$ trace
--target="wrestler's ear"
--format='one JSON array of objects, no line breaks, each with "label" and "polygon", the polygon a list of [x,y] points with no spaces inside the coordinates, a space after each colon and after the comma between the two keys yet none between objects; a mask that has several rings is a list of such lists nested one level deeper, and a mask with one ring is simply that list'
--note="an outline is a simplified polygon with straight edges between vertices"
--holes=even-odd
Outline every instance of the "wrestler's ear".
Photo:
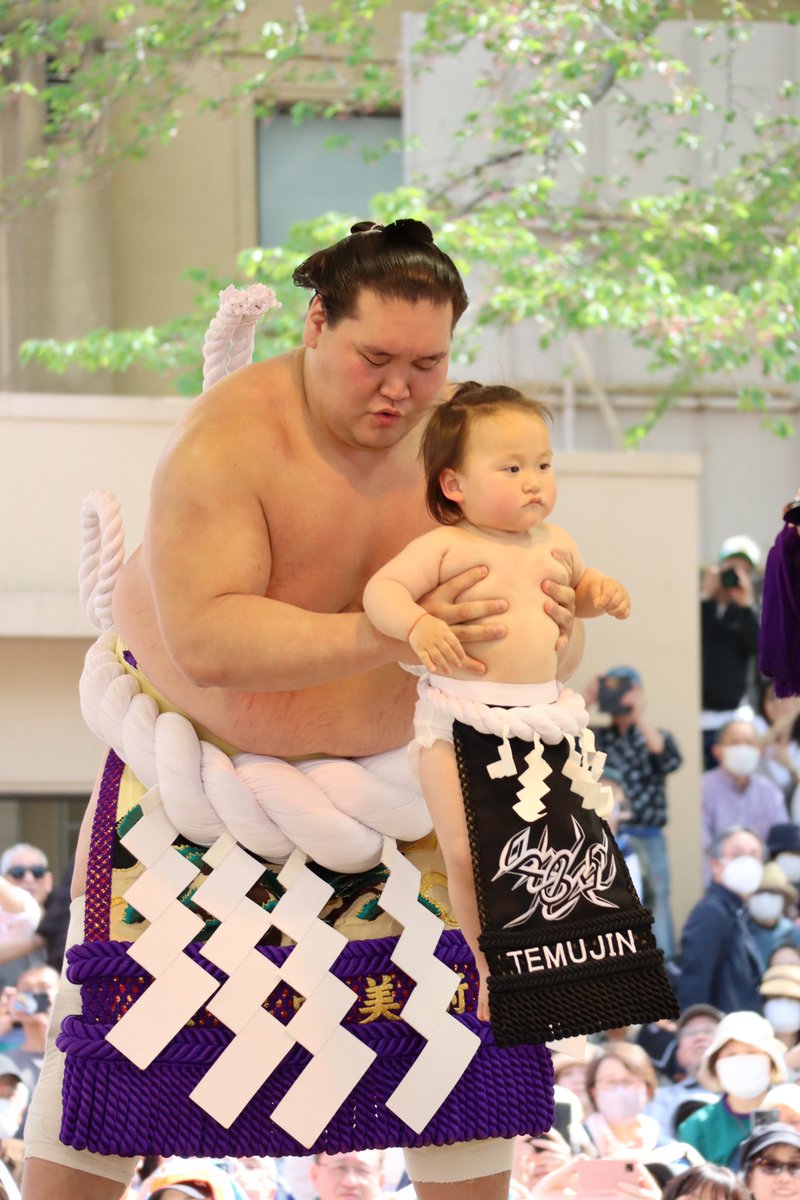
[{"label": "wrestler's ear", "polygon": [[456,471],[451,468],[446,468],[440,473],[439,480],[439,485],[442,492],[446,499],[453,501],[457,503],[462,503],[464,499],[460,476]]},{"label": "wrestler's ear", "polygon": [[315,348],[318,343],[320,335],[327,324],[323,305],[321,297],[315,293],[309,305],[306,316],[303,339],[304,345],[310,348]]}]

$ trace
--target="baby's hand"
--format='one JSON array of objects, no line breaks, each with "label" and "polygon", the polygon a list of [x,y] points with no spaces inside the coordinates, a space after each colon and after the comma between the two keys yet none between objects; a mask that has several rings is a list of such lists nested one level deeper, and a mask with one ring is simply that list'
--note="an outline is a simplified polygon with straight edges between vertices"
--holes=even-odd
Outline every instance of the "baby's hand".
[{"label": "baby's hand", "polygon": [[466,655],[458,638],[446,622],[427,613],[412,626],[408,636],[409,643],[422,664],[430,671],[439,674],[449,674],[451,670],[463,665]]},{"label": "baby's hand", "polygon": [[617,619],[626,619],[630,614],[631,607],[630,598],[625,588],[617,581],[607,576],[602,576],[599,582],[593,589],[591,595],[593,605],[599,611],[603,611]]}]

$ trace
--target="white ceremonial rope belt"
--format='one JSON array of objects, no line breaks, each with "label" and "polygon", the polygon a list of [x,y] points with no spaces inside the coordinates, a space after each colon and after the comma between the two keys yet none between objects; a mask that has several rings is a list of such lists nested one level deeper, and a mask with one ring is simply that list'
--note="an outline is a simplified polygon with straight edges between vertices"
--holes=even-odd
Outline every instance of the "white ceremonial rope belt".
[{"label": "white ceremonial rope belt", "polygon": [[[563,769],[573,791],[581,797],[583,808],[595,810],[600,817],[606,817],[613,809],[613,797],[609,787],[599,782],[607,755],[595,750],[594,736],[588,726],[588,714],[582,696],[569,689],[562,689],[555,701],[522,707],[501,708],[470,699],[466,695],[446,691],[432,683],[427,675],[418,680],[419,705],[434,707],[482,733],[495,735],[502,740],[498,760],[486,768],[491,778],[517,776],[522,786],[517,793],[518,801],[513,807],[515,812],[526,821],[533,822],[547,813],[542,800],[549,790],[545,781],[551,773],[542,753],[542,743],[556,744],[566,738],[570,750]],[[525,759],[526,769],[518,774],[510,743],[511,737],[534,743]],[[580,750],[576,749],[576,738],[580,738]]]},{"label": "white ceremonial rope belt", "polygon": [[274,757],[240,753],[229,758],[221,749],[199,738],[191,722],[178,713],[160,712],[155,700],[143,692],[137,679],[126,670],[116,655],[117,634],[110,629],[88,650],[80,685],[81,708],[88,727],[117,753],[147,789],[159,785],[161,801],[172,825],[184,836],[201,845],[210,845],[227,830],[245,848],[272,862],[285,862],[296,846],[321,866],[352,873],[372,868],[380,861],[384,836],[412,842],[428,834],[433,827],[424,799],[409,779],[396,781],[395,758],[405,759],[404,750],[367,759],[328,759],[292,764]]}]

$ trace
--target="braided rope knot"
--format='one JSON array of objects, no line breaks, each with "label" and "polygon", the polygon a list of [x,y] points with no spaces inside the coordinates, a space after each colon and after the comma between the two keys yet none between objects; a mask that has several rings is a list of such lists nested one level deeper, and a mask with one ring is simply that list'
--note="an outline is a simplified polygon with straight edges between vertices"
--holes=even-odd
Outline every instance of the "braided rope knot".
[{"label": "braided rope knot", "polygon": [[124,559],[124,536],[120,505],[111,492],[98,490],[85,497],[81,510],[82,548],[79,572],[79,599],[92,623],[99,629],[106,630],[112,628],[111,599],[113,589]]},{"label": "braided rope knot", "polygon": [[250,754],[226,755],[220,748],[199,737],[191,722],[177,712],[163,712],[118,658],[116,632],[106,630],[87,652],[80,684],[81,713],[90,729],[111,747],[148,790],[157,785],[170,821],[186,838],[208,847],[228,829],[241,846],[272,862],[285,862],[296,846],[323,867],[350,873],[369,869],[380,862],[383,836],[414,842],[430,832],[432,824],[424,799],[406,778],[404,749],[364,759],[323,759],[293,764],[275,757]]},{"label": "braided rope knot", "polygon": [[[323,867],[350,873],[371,869],[380,861],[384,835],[409,842],[426,836],[433,827],[424,799],[407,778],[404,749],[360,759],[322,759],[293,764],[276,757],[247,754],[227,755],[221,748],[199,737],[190,721],[177,712],[164,712],[119,659],[111,609],[112,591],[124,557],[124,538],[120,504],[110,492],[96,491],[86,498],[82,513],[83,539],[80,573],[80,598],[92,620],[103,632],[87,653],[80,684],[81,709],[88,727],[128,765],[147,790],[158,785],[167,815],[182,835],[201,845],[211,846],[227,829],[244,848],[271,862],[285,862],[296,846]],[[270,303],[270,290],[254,284],[251,308],[255,310]]]},{"label": "braided rope knot", "polygon": [[282,306],[277,300],[274,291],[262,284],[253,284],[243,290],[230,285],[219,293],[219,307],[206,332],[203,345],[204,372],[203,389],[207,389],[230,373],[251,362],[254,347],[255,327],[269,309]]},{"label": "braided rope knot", "polygon": [[547,744],[556,744],[567,735],[578,737],[587,726],[589,719],[584,700],[577,692],[564,688],[555,702],[522,707],[497,708],[445,692],[430,682],[429,678],[422,677],[417,689],[420,698],[482,733],[493,734],[504,739],[515,737],[525,741],[534,741],[536,735]]}]

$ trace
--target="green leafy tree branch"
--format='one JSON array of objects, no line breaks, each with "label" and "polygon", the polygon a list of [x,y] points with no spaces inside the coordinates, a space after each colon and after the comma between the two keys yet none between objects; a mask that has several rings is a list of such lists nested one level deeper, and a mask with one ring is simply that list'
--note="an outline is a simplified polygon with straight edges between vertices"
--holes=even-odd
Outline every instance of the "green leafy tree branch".
[{"label": "green leafy tree branch", "polygon": [[[623,331],[646,354],[660,393],[648,418],[627,434],[630,445],[640,441],[674,400],[707,378],[757,371],[759,380],[738,389],[742,408],[762,410],[778,434],[789,428],[770,414],[770,398],[797,395],[800,306],[798,83],[776,79],[774,94],[743,95],[736,66],[758,16],[795,24],[794,5],[721,0],[712,20],[695,21],[690,31],[720,83],[709,94],[684,60],[667,50],[670,18],[687,14],[660,0],[512,0],[480,5],[471,0],[434,0],[424,14],[414,60],[417,80],[446,60],[479,51],[474,102],[459,121],[448,170],[372,201],[372,215],[380,222],[411,214],[429,222],[464,271],[473,295],[471,330],[458,341],[465,356],[487,325],[530,323],[543,345],[601,330]],[[183,34],[176,53],[159,54],[166,25],[142,34],[128,28],[121,56],[128,64],[130,91],[108,95],[91,169],[111,169],[115,156],[143,152],[154,137],[169,136],[179,111],[163,99],[186,102],[198,53],[221,69],[219,94],[203,102],[222,108],[247,100],[267,112],[290,73],[321,81],[336,73],[335,100],[296,105],[297,120],[311,110],[331,117],[354,106],[372,110],[396,101],[397,71],[373,53],[372,20],[384,1],[337,0],[318,14],[299,13],[290,23],[271,22],[247,41],[242,15],[247,6],[218,0],[170,0],[163,20],[200,9],[207,25]],[[196,271],[197,299],[194,311],[160,327],[132,332],[103,330],[71,343],[29,342],[22,353],[58,371],[72,365],[122,371],[134,363],[180,372],[182,391],[197,389],[199,348],[223,281]],[[237,262],[241,279],[273,286],[285,306],[266,320],[256,353],[274,353],[294,343],[307,296],[291,286],[291,270],[302,257],[344,233],[357,214],[328,214],[294,229],[284,246],[245,249]],[[89,38],[47,29],[71,85],[54,110],[61,144],[80,143],[81,71]],[[593,176],[584,165],[600,112],[614,121],[626,146],[627,160],[614,176]],[[136,37],[145,38],[148,68],[162,89],[158,113],[136,93],[145,69],[134,65]],[[654,188],[642,188],[642,167],[655,178],[662,159],[680,164]],[[18,32],[11,58],[18,63],[33,52],[32,33]],[[139,135],[126,143],[112,111],[117,100]],[[115,8],[117,25],[125,26],[132,4]]]}]

